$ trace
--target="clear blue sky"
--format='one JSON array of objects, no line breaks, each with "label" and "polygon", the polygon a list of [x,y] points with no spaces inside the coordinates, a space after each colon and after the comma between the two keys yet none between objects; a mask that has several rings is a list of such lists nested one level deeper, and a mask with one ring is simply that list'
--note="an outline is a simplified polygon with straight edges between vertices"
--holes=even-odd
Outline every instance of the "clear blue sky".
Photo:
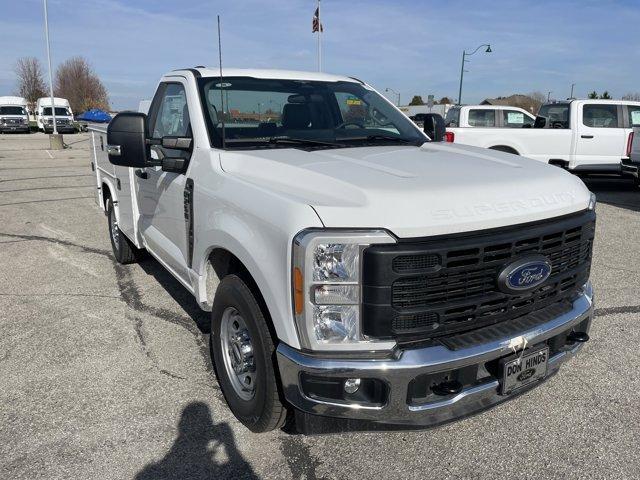
[{"label": "clear blue sky", "polygon": [[[478,1],[466,0],[435,1],[419,0],[322,0],[325,71],[360,77],[380,90],[390,87],[400,92],[404,104],[413,94],[457,97],[462,49],[472,50],[481,43],[492,43],[493,54],[476,53],[468,64],[462,100],[468,103],[499,95],[551,90],[554,98],[568,97],[571,83],[576,83],[576,96],[585,96],[590,90],[607,90],[615,97],[640,89],[640,0],[513,0]],[[315,0],[170,0],[49,0],[53,66],[73,55],[85,56],[105,83],[114,109],[135,108],[139,100],[150,97],[161,74],[171,69],[199,65],[217,65],[215,18],[219,12],[223,25],[223,63],[228,67],[254,67],[314,70],[316,66],[316,40],[310,29]],[[45,49],[41,0],[2,0],[0,20],[0,95],[14,93],[16,80],[13,70],[17,57],[35,56],[45,61]]]}]

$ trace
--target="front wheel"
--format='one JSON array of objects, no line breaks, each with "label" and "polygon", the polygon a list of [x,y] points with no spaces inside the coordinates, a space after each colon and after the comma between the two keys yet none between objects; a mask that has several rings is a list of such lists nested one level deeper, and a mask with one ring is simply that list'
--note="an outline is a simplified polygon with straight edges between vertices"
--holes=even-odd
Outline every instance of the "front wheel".
[{"label": "front wheel", "polygon": [[265,432],[281,427],[286,419],[286,410],[280,398],[276,373],[274,343],[264,314],[254,294],[242,279],[235,275],[229,275],[223,278],[216,291],[212,311],[210,345],[215,372],[223,394],[233,414],[248,428],[254,432]]}]

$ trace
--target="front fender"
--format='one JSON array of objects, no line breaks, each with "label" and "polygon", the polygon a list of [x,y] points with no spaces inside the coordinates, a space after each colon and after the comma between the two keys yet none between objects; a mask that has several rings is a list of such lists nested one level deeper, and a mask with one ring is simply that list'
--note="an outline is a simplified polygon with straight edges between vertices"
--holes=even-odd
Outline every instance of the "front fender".
[{"label": "front fender", "polygon": [[194,194],[195,230],[193,273],[198,277],[191,280],[202,308],[209,309],[211,305],[206,305],[207,288],[212,289],[212,282],[208,282],[207,275],[215,275],[207,266],[211,251],[218,248],[225,249],[237,257],[247,269],[256,283],[266,303],[278,338],[295,348],[299,348],[298,337],[293,319],[290,282],[291,272],[291,246],[293,237],[301,230],[311,227],[322,227],[322,223],[310,206],[290,201],[279,196],[256,188],[245,182],[227,177],[218,186],[222,188],[212,191],[205,182],[195,183]]}]

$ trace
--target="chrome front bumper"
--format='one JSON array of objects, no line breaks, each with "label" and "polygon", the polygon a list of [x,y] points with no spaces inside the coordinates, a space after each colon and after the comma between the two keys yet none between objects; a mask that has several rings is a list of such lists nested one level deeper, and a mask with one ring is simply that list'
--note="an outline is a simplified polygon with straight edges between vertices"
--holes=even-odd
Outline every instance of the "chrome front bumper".
[{"label": "chrome front bumper", "polygon": [[[517,393],[506,396],[499,393],[499,380],[495,377],[488,377],[484,381],[464,389],[457,394],[440,397],[435,401],[421,404],[411,404],[408,400],[409,383],[421,375],[450,371],[471,365],[484,365],[488,362],[511,354],[510,337],[488,343],[454,351],[442,346],[435,346],[401,351],[392,358],[378,359],[335,359],[305,354],[282,343],[277,347],[277,356],[285,397],[295,408],[310,414],[340,418],[366,420],[378,423],[401,425],[430,426],[440,424],[479,412],[509,399],[532,388],[528,387]],[[302,373],[325,378],[353,378],[376,379],[386,383],[388,394],[384,404],[375,406],[312,398],[305,394],[301,385]],[[581,297],[576,300],[571,311],[521,334],[531,346],[549,340],[582,324],[582,331],[588,331],[593,315],[593,298],[591,285],[587,284]],[[582,343],[575,343],[549,357],[547,379],[557,372],[561,364],[580,350]]]}]

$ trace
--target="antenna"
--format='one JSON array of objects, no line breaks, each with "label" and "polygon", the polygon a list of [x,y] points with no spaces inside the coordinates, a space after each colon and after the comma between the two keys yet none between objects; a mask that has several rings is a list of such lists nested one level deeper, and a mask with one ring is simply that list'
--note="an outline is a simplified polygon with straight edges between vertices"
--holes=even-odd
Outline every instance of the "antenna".
[{"label": "antenna", "polygon": [[223,90],[224,86],[223,79],[222,60],[221,41],[220,17],[218,14],[217,17],[218,37],[219,59],[220,85],[221,106],[222,110],[221,125],[222,123],[222,149],[225,149],[226,145],[225,138],[224,99],[224,95]]}]

